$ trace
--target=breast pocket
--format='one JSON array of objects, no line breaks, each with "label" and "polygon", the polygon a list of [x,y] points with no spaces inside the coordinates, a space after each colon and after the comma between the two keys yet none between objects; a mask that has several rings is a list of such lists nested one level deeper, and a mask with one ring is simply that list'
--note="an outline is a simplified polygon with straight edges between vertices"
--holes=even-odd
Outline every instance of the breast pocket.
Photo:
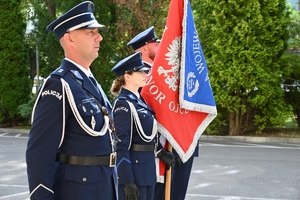
[{"label": "breast pocket", "polygon": [[94,98],[89,98],[87,99],[83,99],[80,104],[77,105],[78,109],[79,112],[81,116],[93,116],[101,112],[101,111]]},{"label": "breast pocket", "polygon": [[141,121],[142,123],[142,121],[153,120],[151,119],[152,117],[152,113],[147,110],[143,108],[137,110],[139,118]]}]

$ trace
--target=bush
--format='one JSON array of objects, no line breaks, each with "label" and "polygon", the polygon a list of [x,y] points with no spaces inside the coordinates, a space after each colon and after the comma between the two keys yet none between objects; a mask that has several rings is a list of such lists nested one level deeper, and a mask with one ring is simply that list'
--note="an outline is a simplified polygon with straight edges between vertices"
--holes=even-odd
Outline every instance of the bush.
[{"label": "bush", "polygon": [[29,125],[31,122],[31,117],[34,104],[35,100],[35,96],[33,95],[32,95],[30,100],[25,104],[23,104],[19,106],[18,107],[19,113],[27,122]]}]

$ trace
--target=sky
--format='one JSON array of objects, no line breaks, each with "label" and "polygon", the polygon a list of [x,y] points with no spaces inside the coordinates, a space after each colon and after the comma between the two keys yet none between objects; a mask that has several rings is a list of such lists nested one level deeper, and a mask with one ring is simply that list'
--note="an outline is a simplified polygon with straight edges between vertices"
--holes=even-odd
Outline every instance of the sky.
[{"label": "sky", "polygon": [[294,7],[298,10],[298,0],[285,0],[288,2]]}]

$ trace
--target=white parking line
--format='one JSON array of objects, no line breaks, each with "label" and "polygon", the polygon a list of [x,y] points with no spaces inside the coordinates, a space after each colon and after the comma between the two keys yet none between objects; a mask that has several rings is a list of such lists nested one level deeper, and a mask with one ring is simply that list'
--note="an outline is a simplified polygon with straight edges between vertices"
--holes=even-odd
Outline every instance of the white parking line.
[{"label": "white parking line", "polygon": [[28,185],[12,185],[4,184],[0,184],[0,187],[11,187],[24,188],[28,188]]},{"label": "white parking line", "polygon": [[28,140],[28,136],[19,136],[23,134],[21,134],[17,136],[1,136],[0,134],[0,137],[9,138],[27,138]]},{"label": "white parking line", "polygon": [[267,198],[263,198],[247,197],[230,196],[208,195],[192,194],[186,194],[187,197],[194,197],[211,198],[218,198],[218,200],[289,200],[287,199],[281,199]]},{"label": "white parking line", "polygon": [[4,134],[0,134],[0,136],[4,136],[10,133],[2,133]]},{"label": "white parking line", "polygon": [[23,195],[28,194],[29,196],[29,193],[28,192],[24,192],[22,193],[18,193],[10,195],[5,196],[1,196],[0,199],[10,198],[11,197]]},{"label": "white parking line", "polygon": [[13,137],[18,137],[22,135],[23,134],[18,134]]}]

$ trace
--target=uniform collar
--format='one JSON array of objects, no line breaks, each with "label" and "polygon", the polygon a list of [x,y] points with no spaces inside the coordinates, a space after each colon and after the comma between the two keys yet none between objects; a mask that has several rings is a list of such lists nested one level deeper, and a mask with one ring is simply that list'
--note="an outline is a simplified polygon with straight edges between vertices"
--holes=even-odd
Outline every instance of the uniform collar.
[{"label": "uniform collar", "polygon": [[84,67],[83,67],[75,62],[68,58],[63,58],[66,60],[70,62],[80,69],[81,71],[85,73],[87,77],[88,77],[92,76],[93,78],[93,76],[89,68],[87,71]]},{"label": "uniform collar", "polygon": [[140,98],[140,95],[137,91],[135,92],[127,88],[123,87],[124,89],[129,91],[134,94],[137,98]]}]

